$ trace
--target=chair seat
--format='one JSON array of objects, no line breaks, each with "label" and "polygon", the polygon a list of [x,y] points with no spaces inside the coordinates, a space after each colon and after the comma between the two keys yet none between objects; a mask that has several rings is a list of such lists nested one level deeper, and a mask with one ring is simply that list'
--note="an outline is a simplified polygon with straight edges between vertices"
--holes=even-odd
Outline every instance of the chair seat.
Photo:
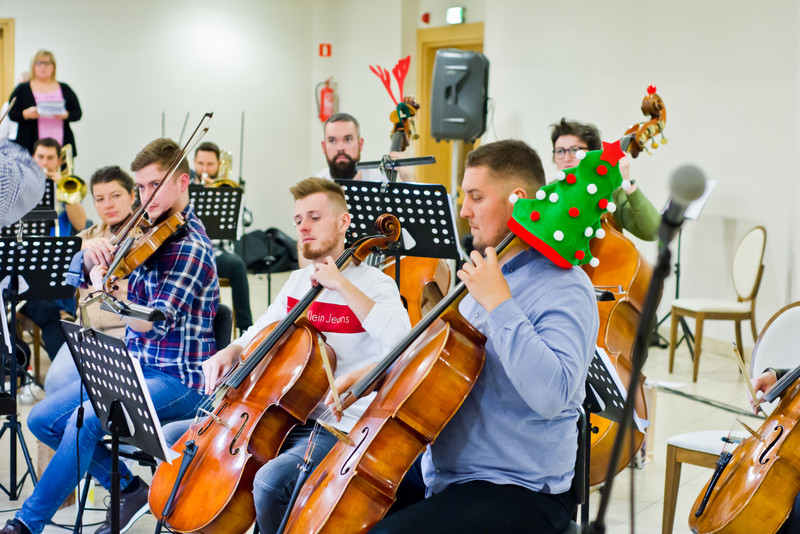
[{"label": "chair seat", "polygon": [[[726,431],[716,430],[711,431],[705,431],[691,432],[673,436],[667,439],[667,444],[686,449],[716,455],[720,455],[725,444],[721,439],[729,434]],[[742,439],[746,438],[748,434],[744,431],[735,431],[731,433],[731,438]]]},{"label": "chair seat", "polygon": [[672,307],[698,313],[704,312],[731,313],[740,313],[744,315],[749,315],[751,311],[751,306],[750,302],[743,302],[707,299],[679,299],[672,302]]}]

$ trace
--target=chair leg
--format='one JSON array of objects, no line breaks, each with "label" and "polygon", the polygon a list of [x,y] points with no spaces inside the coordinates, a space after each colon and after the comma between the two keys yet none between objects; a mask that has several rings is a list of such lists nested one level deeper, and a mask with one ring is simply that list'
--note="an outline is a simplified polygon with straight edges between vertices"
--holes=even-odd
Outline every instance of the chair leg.
[{"label": "chair leg", "polygon": [[750,320],[751,326],[751,330],[753,337],[754,343],[756,342],[758,337],[758,333],[756,327],[756,320],[754,310],[751,313]]},{"label": "chair leg", "polygon": [[[745,352],[743,346],[741,327],[741,321],[735,321],[735,333],[736,341],[739,352],[743,366],[741,367],[745,369],[744,365],[745,359],[746,361]],[[749,377],[745,377],[746,379]]]},{"label": "chair leg", "polygon": [[677,337],[678,314],[674,308],[672,308],[671,315],[670,331],[669,354],[669,373],[671,374],[673,371],[674,363],[674,359]]},{"label": "chair leg", "polygon": [[702,345],[704,314],[700,312],[696,317],[695,342],[695,350],[693,366],[693,382],[697,382],[699,368],[699,364],[702,346]]},{"label": "chair leg", "polygon": [[681,473],[682,464],[676,461],[676,447],[673,445],[667,445],[665,480],[664,499],[662,518],[662,534],[671,534],[673,529],[674,520],[677,496]]}]

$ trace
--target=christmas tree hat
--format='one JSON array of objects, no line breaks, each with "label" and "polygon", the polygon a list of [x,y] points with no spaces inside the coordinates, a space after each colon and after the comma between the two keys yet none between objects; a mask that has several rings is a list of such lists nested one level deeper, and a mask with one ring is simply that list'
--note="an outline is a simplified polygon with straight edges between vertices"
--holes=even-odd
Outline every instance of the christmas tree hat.
[{"label": "christmas tree hat", "polygon": [[603,150],[576,153],[580,161],[579,166],[558,172],[557,180],[540,188],[533,199],[522,199],[512,195],[511,201],[514,205],[512,217],[508,223],[509,229],[532,247],[540,252],[561,268],[566,268],[587,263],[595,267],[600,261],[590,255],[589,244],[591,238],[604,238],[604,232],[600,227],[600,217],[606,212],[615,212],[616,206],[611,200],[613,191],[622,184],[627,190],[630,184],[624,184],[617,164],[625,155],[620,146],[620,140],[613,143],[603,142]]}]

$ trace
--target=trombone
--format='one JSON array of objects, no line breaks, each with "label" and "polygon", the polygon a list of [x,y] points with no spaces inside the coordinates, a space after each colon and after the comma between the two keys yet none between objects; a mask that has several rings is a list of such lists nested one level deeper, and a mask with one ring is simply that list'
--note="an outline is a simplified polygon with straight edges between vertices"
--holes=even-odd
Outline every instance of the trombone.
[{"label": "trombone", "polygon": [[233,163],[233,154],[229,151],[220,151],[220,167],[217,176],[218,177],[206,186],[215,188],[220,187],[241,187],[238,183],[231,178]]},{"label": "trombone", "polygon": [[61,149],[60,157],[64,163],[64,167],[61,172],[61,177],[58,182],[56,188],[56,199],[67,204],[77,204],[81,202],[87,193],[87,187],[85,181],[78,177],[72,174],[73,167],[72,148],[71,144],[66,144]]}]

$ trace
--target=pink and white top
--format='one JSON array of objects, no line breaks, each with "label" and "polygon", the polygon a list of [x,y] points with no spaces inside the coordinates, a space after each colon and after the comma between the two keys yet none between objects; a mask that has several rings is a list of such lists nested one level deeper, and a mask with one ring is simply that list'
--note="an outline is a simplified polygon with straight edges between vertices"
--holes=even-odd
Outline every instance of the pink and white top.
[{"label": "pink and white top", "polygon": [[[38,129],[39,139],[50,137],[54,139],[61,145],[63,145],[64,139],[64,134],[63,119],[52,117],[44,117],[40,116],[38,120]],[[47,93],[35,92],[33,93],[37,106],[44,102],[54,102],[58,101],[63,102],[64,98],[63,94],[59,85],[59,90]]]}]

